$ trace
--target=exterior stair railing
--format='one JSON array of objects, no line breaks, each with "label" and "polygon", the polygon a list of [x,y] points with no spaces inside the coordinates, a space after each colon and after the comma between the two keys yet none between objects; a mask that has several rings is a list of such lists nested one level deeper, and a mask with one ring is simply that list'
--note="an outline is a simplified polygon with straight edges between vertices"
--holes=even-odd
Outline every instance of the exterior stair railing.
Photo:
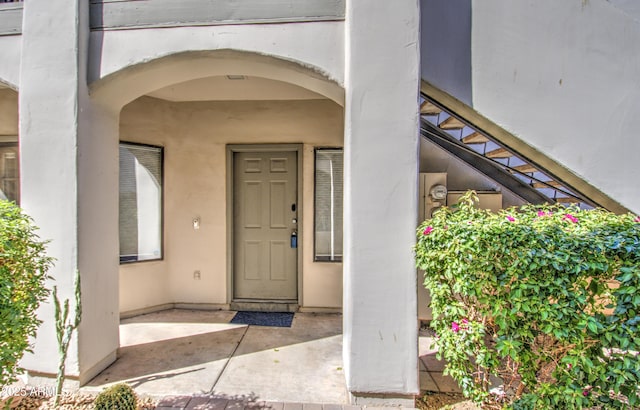
[{"label": "exterior stair railing", "polygon": [[575,204],[583,209],[590,209],[599,206],[594,201],[568,185],[555,175],[511,148],[506,146],[488,133],[478,128],[423,91],[420,98],[421,135],[490,177],[528,202],[535,203],[550,203]]}]

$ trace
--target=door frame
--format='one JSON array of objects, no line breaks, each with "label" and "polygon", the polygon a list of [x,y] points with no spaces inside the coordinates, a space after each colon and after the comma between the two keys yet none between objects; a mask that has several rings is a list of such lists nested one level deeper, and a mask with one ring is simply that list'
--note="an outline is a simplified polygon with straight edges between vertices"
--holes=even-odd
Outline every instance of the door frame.
[{"label": "door frame", "polygon": [[227,269],[227,304],[232,303],[234,299],[234,218],[234,154],[240,152],[297,152],[297,158],[296,174],[297,183],[297,231],[298,231],[297,242],[296,262],[297,268],[297,296],[296,300],[298,305],[302,306],[303,250],[304,243],[303,238],[304,226],[303,209],[303,144],[227,144],[226,149],[226,227],[227,234],[226,247]]}]

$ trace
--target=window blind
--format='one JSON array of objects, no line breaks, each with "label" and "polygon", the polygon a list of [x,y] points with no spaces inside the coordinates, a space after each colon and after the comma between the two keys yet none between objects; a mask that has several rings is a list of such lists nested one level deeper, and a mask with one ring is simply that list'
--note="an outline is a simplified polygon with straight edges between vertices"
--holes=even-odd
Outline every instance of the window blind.
[{"label": "window blind", "polygon": [[127,262],[157,259],[162,259],[162,185],[163,181],[162,168],[162,148],[158,147],[125,143],[121,143],[119,151],[119,218],[120,262]]},{"label": "window blind", "polygon": [[315,153],[315,216],[314,220],[315,230],[315,261],[341,261],[343,245],[343,149],[318,149]]}]

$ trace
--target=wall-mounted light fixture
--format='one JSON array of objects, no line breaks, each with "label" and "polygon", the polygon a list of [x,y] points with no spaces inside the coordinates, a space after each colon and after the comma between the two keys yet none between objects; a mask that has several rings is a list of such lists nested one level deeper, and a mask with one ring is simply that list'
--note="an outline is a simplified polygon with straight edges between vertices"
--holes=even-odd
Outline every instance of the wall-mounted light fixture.
[{"label": "wall-mounted light fixture", "polygon": [[194,231],[195,230],[199,230],[200,228],[201,221],[199,216],[195,216],[192,221]]}]

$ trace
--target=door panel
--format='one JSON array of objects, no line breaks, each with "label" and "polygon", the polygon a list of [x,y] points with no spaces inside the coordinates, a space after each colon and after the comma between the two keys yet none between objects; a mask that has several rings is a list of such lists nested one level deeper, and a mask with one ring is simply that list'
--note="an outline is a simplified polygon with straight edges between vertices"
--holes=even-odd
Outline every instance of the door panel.
[{"label": "door panel", "polygon": [[273,229],[287,228],[289,221],[291,212],[289,208],[291,204],[286,205],[288,201],[287,192],[287,183],[283,181],[271,181],[270,186],[270,227]]},{"label": "door panel", "polygon": [[284,241],[270,241],[270,261],[271,265],[270,270],[270,279],[273,281],[285,281],[287,278],[286,272],[287,270],[287,247],[289,244]]},{"label": "door panel", "polygon": [[261,263],[260,258],[260,241],[250,241],[248,240],[244,242],[244,259],[243,280],[260,280],[259,268]]},{"label": "door panel", "polygon": [[297,152],[239,152],[234,155],[234,299],[297,300],[297,248],[291,248],[291,233],[298,228],[293,220],[298,217],[292,206],[297,202]]},{"label": "door panel", "polygon": [[260,206],[262,197],[261,193],[262,189],[262,184],[257,181],[245,181],[243,185],[245,190],[245,197],[243,201],[243,208],[242,210],[244,218],[243,227],[247,229],[254,228],[261,229],[261,208]]}]

